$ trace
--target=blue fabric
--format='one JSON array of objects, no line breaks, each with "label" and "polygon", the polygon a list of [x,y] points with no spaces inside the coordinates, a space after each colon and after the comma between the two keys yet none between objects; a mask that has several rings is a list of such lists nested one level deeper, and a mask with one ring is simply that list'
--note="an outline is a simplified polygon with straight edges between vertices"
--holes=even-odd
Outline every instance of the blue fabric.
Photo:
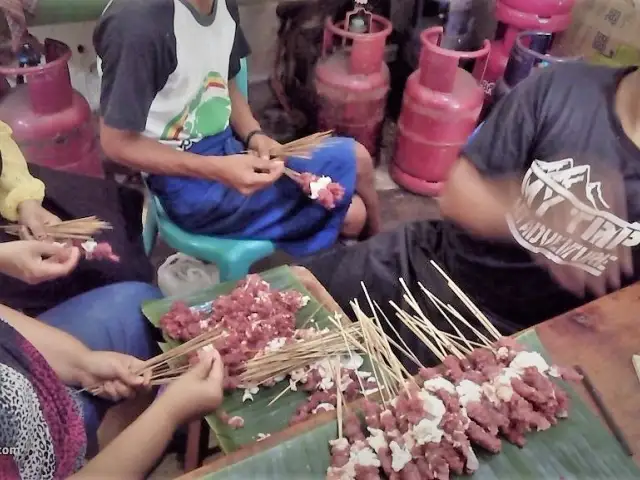
[{"label": "blue fabric", "polygon": [[[304,256],[329,247],[336,241],[355,190],[356,174],[355,141],[347,138],[332,138],[314,152],[311,159],[291,158],[286,164],[295,171],[329,176],[345,188],[345,197],[333,210],[329,211],[309,199],[295,182],[284,176],[272,185],[247,197],[235,190],[215,181],[182,177],[151,175],[148,179],[148,185],[159,198],[167,214],[178,226],[191,233],[228,238],[263,240],[273,241],[281,249],[295,256]],[[221,156],[241,153],[245,149],[229,128],[220,134],[206,138],[193,145],[189,152],[204,156]]]},{"label": "blue fabric", "polygon": [[[64,331],[81,341],[92,350],[113,351],[134,356],[143,360],[151,358],[160,352],[155,337],[156,333],[141,311],[141,303],[163,297],[159,289],[149,284],[137,282],[123,282],[96,289],[70,299],[39,316],[40,320]],[[97,430],[106,411],[113,403],[95,397],[84,392],[80,397],[83,405],[85,425],[88,442],[88,451],[95,451],[97,444]]]}]

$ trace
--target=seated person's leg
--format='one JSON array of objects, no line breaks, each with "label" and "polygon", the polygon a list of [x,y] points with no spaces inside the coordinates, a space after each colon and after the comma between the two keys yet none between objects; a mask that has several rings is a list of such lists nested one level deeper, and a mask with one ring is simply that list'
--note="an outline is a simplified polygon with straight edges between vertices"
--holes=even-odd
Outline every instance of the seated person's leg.
[{"label": "seated person's leg", "polygon": [[[144,360],[155,356],[159,351],[154,335],[154,329],[141,312],[141,304],[146,301],[162,298],[161,292],[152,285],[135,282],[125,282],[100,288],[75,297],[40,315],[39,319],[72,335],[93,350],[113,351],[128,354]],[[89,450],[95,453],[97,446],[97,430],[107,410],[113,404],[85,392],[81,394],[89,446]]]}]

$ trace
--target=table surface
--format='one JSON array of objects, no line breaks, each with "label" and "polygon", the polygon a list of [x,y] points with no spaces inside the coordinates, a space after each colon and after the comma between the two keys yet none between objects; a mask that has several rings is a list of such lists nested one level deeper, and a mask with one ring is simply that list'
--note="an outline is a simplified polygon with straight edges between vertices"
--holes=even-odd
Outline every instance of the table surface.
[{"label": "table surface", "polygon": [[[640,283],[590,303],[539,325],[535,329],[541,341],[549,353],[553,362],[561,365],[582,367],[600,394],[604,403],[625,436],[634,454],[635,461],[640,465],[640,416],[638,410],[640,395],[640,382],[637,377],[631,360],[632,355],[640,353],[640,329],[638,325],[640,314]],[[191,480],[198,479],[292,438],[309,429],[326,422],[335,416],[335,412],[328,412],[313,417],[307,421],[274,434],[263,441],[252,444],[228,455],[218,457],[206,465],[183,476],[178,480]],[[327,305],[335,304],[327,292],[307,270],[296,268],[295,273],[316,298]],[[587,403],[597,412],[593,402],[582,386],[575,386]]]}]

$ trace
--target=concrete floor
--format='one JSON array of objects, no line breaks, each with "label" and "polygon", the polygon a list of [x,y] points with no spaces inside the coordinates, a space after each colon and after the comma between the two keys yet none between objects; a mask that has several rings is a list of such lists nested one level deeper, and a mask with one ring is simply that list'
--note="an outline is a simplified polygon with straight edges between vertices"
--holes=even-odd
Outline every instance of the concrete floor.
[{"label": "concrete floor", "polygon": [[[385,126],[379,165],[376,171],[376,187],[380,194],[381,210],[384,231],[390,230],[408,222],[438,218],[439,214],[436,202],[433,199],[414,195],[400,188],[390,177],[388,173],[388,166],[393,150],[394,127],[392,123]],[[167,456],[149,478],[153,480],[163,480],[176,478],[182,473],[175,455],[171,454]],[[260,271],[290,262],[291,258],[281,253],[277,253],[255,265],[255,270]],[[156,248],[152,257],[154,264],[160,265],[168,255],[173,254],[172,250],[160,241]]]}]

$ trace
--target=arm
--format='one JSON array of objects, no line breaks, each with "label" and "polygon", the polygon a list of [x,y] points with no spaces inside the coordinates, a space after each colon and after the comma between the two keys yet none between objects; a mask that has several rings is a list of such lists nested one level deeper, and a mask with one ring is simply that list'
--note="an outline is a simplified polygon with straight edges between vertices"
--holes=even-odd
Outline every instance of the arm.
[{"label": "arm", "polygon": [[222,402],[223,390],[224,366],[218,353],[200,351],[198,364],[170,385],[152,406],[76,475],[71,478],[78,480],[100,478],[135,479],[144,478],[165,449],[175,429],[190,419],[213,411]]},{"label": "arm", "polygon": [[153,467],[168,445],[176,428],[181,424],[174,414],[176,410],[175,405],[170,404],[167,396],[163,394],[139,417],[81,470],[70,479],[74,480],[93,479],[97,478],[142,479]]},{"label": "arm", "polygon": [[19,217],[18,207],[23,201],[32,200],[41,203],[44,197],[45,187],[43,183],[30,175],[26,161],[18,146],[12,138],[12,132],[9,126],[0,121],[0,157],[1,161],[0,188],[0,215],[10,221],[15,222]]},{"label": "arm", "polygon": [[255,118],[248,103],[247,99],[236,83],[236,79],[241,67],[241,59],[247,57],[250,53],[250,49],[240,25],[240,21],[237,3],[231,0],[227,2],[230,14],[236,23],[236,29],[234,41],[229,61],[229,93],[231,104],[231,114],[230,123],[237,136],[244,142],[250,132],[261,129],[259,122]]},{"label": "arm", "polygon": [[206,162],[202,162],[202,157],[188,152],[183,152],[144,136],[140,132],[122,130],[108,125],[108,121],[103,117],[100,122],[101,145],[106,155],[114,161],[134,169],[154,174],[184,176],[199,178],[207,178],[215,180],[221,180],[221,172],[225,158],[216,156],[208,156]]},{"label": "arm", "polygon": [[[503,238],[509,235],[509,231],[506,221],[506,216],[517,197],[519,185],[517,181],[500,180],[491,180],[482,176],[473,164],[462,156],[454,166],[446,183],[442,196],[438,198],[439,204],[443,217],[449,219],[471,233],[479,236]],[[474,208],[468,208],[471,204]]]},{"label": "arm", "polygon": [[248,103],[246,98],[238,87],[234,77],[229,83],[229,94],[231,102],[231,116],[230,121],[234,131],[243,142],[246,139],[250,132],[261,129],[259,122],[255,118]]},{"label": "arm", "polygon": [[42,355],[62,381],[68,385],[78,384],[78,374],[82,369],[82,360],[90,351],[85,345],[70,335],[58,329],[4,306],[0,304],[0,316],[30,342]]},{"label": "arm", "polygon": [[474,234],[487,237],[501,237],[510,236],[505,217],[519,194],[521,175],[531,162],[539,133],[544,127],[544,116],[540,113],[550,73],[543,72],[522,82],[506,97],[496,105],[475,136],[462,150],[462,155],[452,169],[439,202],[443,216]]}]

